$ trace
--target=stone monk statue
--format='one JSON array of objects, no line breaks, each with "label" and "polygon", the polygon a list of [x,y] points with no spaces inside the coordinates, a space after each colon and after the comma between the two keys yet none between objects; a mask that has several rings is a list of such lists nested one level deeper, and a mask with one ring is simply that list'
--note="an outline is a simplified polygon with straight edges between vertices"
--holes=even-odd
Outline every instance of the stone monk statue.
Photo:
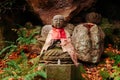
[{"label": "stone monk statue", "polygon": [[[52,20],[52,28],[49,32],[44,45],[42,49],[40,54],[40,58],[44,59],[42,60],[54,61],[60,59],[61,61],[64,60],[72,60],[73,63],[77,66],[78,66],[77,56],[78,54],[73,46],[71,41],[71,37],[68,31],[64,29],[65,25],[65,21],[63,16],[61,15],[55,15]],[[56,48],[56,50],[52,50],[55,48]]]}]

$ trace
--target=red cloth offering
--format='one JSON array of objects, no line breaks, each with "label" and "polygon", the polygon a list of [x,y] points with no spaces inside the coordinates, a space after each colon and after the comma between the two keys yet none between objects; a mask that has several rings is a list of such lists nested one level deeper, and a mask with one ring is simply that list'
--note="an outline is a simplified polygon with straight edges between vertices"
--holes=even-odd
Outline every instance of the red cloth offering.
[{"label": "red cloth offering", "polygon": [[64,28],[52,28],[52,39],[65,39],[66,38],[66,34]]}]

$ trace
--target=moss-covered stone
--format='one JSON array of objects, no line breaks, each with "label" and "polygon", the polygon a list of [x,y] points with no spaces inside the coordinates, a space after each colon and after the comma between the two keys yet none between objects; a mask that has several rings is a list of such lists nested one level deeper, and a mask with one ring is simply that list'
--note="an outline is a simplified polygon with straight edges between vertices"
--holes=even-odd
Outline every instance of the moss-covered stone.
[{"label": "moss-covered stone", "polygon": [[80,66],[80,64],[77,68],[74,64],[60,64],[62,65],[54,64],[50,64],[46,65],[47,78],[48,76],[47,80],[83,80],[83,78],[81,77],[80,68],[79,70]]}]

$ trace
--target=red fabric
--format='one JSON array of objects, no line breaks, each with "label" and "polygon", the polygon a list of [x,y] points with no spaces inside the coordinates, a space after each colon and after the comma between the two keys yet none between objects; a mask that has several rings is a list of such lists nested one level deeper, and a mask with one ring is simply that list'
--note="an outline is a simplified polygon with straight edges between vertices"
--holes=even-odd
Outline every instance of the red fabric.
[{"label": "red fabric", "polygon": [[66,38],[66,34],[64,30],[64,28],[52,28],[52,39],[65,39]]}]

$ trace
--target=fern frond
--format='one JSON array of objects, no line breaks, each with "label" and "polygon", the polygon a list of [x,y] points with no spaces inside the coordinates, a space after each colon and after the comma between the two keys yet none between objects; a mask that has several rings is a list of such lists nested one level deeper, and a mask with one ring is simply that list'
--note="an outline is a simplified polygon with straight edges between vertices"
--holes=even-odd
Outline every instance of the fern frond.
[{"label": "fern frond", "polygon": [[12,76],[8,76],[2,79],[3,80],[9,80],[11,78],[15,78]]},{"label": "fern frond", "polygon": [[6,73],[6,75],[13,75],[12,70],[11,68],[4,68],[4,73]]},{"label": "fern frond", "polygon": [[15,69],[16,69],[20,71],[21,71],[21,67],[20,69],[19,64],[18,64],[13,60],[11,60],[7,62],[7,65],[12,68]]},{"label": "fern frond", "polygon": [[0,55],[8,49],[12,48],[16,48],[18,46],[14,45],[11,45],[6,47],[0,51]]},{"label": "fern frond", "polygon": [[43,71],[36,71],[36,72],[29,74],[24,77],[25,80],[30,80],[34,79],[35,76],[40,76],[46,79],[47,77],[46,73]]},{"label": "fern frond", "polygon": [[46,79],[47,77],[47,76],[46,72],[42,71],[37,71],[36,73],[40,76]]}]

